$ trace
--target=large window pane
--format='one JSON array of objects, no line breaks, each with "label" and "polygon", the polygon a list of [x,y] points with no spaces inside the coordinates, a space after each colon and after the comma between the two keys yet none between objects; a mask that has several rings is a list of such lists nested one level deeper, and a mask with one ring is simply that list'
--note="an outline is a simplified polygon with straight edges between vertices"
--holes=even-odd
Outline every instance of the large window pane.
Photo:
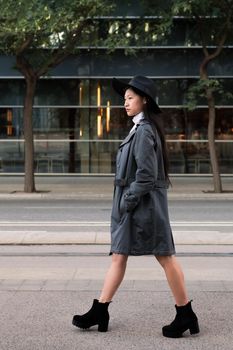
[{"label": "large window pane", "polygon": [[20,141],[8,140],[0,140],[0,172],[3,173],[14,172],[16,173],[25,171],[24,170],[24,142]]},{"label": "large window pane", "polygon": [[[34,107],[45,106],[75,106],[79,107],[86,106],[123,106],[124,99],[115,92],[112,87],[112,79],[42,79],[38,81],[34,102]],[[192,78],[182,79],[176,79],[154,79],[158,92],[159,104],[162,106],[183,106],[186,102],[186,93],[189,87],[198,80]],[[25,82],[23,79],[11,80],[0,80],[0,102],[2,106],[23,106],[25,90]],[[215,93],[216,105],[233,105],[233,99],[229,93],[233,90],[233,79],[219,79],[224,93],[220,95]],[[197,105],[205,105],[208,103],[204,97],[197,100]],[[129,79],[120,79],[126,83],[130,82]],[[169,61],[169,57],[165,60]]]},{"label": "large window pane", "polygon": [[[41,173],[74,173],[107,174],[115,172],[115,158],[120,142],[125,138],[133,124],[131,119],[125,112],[123,106],[123,99],[117,96],[111,86],[111,80],[107,79],[100,80],[95,79],[82,81],[78,86],[83,86],[83,90],[70,89],[71,99],[78,97],[77,101],[81,101],[80,105],[56,107],[40,107],[36,106],[33,110],[33,120],[35,147],[35,171]],[[204,108],[197,109],[191,112],[181,108],[167,108],[169,100],[173,103],[182,101],[184,87],[183,80],[157,80],[160,99],[160,104],[164,100],[163,115],[170,158],[170,173],[211,173],[207,136],[208,120],[208,110]],[[4,173],[11,172],[24,172],[23,108],[9,107],[0,109],[0,172]],[[232,173],[233,135],[233,112],[231,108],[216,108],[216,126],[215,130],[217,151],[221,173]],[[70,82],[66,87],[74,87],[75,83]],[[46,85],[46,80],[42,83]]]}]

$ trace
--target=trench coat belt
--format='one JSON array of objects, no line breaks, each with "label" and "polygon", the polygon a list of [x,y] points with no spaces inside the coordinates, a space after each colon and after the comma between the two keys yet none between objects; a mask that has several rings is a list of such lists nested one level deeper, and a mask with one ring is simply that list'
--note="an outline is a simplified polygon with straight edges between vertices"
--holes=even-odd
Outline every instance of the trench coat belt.
[{"label": "trench coat belt", "polygon": [[[131,179],[119,178],[121,179],[115,179],[114,181],[114,185],[117,186],[123,187],[129,185],[131,185],[129,184],[135,180]],[[164,180],[156,180],[154,183],[154,185],[152,189],[157,188],[168,188],[169,186],[168,181]]]}]

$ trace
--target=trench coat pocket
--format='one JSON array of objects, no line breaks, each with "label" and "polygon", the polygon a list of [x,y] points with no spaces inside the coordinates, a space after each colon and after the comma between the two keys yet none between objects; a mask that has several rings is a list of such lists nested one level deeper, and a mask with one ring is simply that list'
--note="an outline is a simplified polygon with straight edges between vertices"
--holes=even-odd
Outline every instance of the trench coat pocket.
[{"label": "trench coat pocket", "polygon": [[139,197],[129,192],[128,192],[124,194],[124,198],[126,210],[128,212],[132,211],[137,205],[139,202]]},{"label": "trench coat pocket", "polygon": [[126,192],[128,188],[129,187],[126,187],[122,189],[122,192],[120,196],[119,203],[119,213],[121,217],[126,211],[126,209],[124,195]]},{"label": "trench coat pocket", "polygon": [[140,242],[146,241],[151,242],[153,239],[153,212],[151,208],[147,208],[146,213],[144,210],[143,214],[140,209],[141,215],[136,210],[132,217],[132,221],[134,229],[134,233],[136,240],[140,245]]},{"label": "trench coat pocket", "polygon": [[149,194],[145,194],[147,195],[142,196],[140,201],[138,205],[135,209],[132,216],[133,224],[137,230],[135,231],[139,231],[144,237],[148,237],[152,235],[153,229],[153,223],[154,219],[153,214],[154,213],[151,198]]},{"label": "trench coat pocket", "polygon": [[119,206],[119,211],[121,215],[125,213],[126,212],[131,212],[136,207],[139,202],[139,197],[129,192],[128,189],[129,187],[127,186],[123,191],[120,199]]}]

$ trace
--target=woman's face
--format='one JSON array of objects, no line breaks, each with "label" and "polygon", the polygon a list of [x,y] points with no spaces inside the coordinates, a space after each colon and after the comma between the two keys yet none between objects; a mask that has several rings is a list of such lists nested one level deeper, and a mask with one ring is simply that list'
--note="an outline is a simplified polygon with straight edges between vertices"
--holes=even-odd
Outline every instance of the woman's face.
[{"label": "woman's face", "polygon": [[143,110],[143,106],[146,101],[145,97],[143,97],[137,94],[130,88],[128,88],[125,93],[124,97],[125,101],[124,105],[126,112],[128,116],[133,116],[139,113]]}]

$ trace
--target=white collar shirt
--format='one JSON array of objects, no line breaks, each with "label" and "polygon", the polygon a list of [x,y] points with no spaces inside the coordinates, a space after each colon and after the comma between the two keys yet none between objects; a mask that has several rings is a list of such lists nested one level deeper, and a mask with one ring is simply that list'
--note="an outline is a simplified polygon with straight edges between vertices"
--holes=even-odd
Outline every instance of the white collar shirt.
[{"label": "white collar shirt", "polygon": [[133,117],[132,121],[134,122],[134,126],[131,128],[130,133],[135,129],[137,124],[143,119],[144,119],[144,115],[143,112],[141,112],[137,114]]}]

